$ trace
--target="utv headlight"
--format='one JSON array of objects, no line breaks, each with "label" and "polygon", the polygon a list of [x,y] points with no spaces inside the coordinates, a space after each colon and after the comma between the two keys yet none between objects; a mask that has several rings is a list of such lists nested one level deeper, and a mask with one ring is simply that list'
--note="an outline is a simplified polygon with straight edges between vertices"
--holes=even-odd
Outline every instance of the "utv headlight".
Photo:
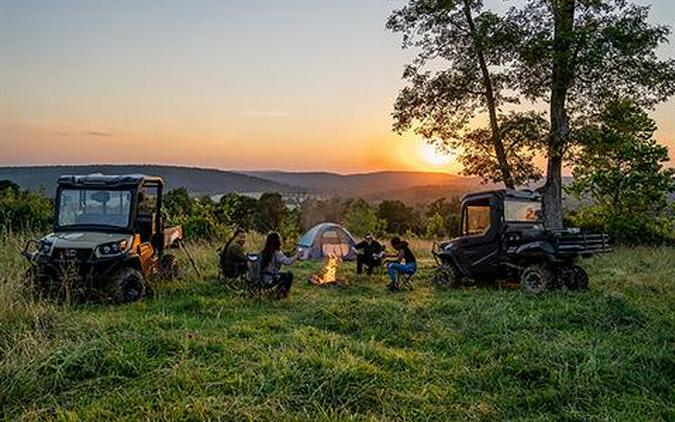
[{"label": "utv headlight", "polygon": [[130,244],[129,240],[120,240],[122,241],[111,242],[103,244],[98,246],[96,250],[96,255],[99,257],[115,256],[126,252]]},{"label": "utv headlight", "polygon": [[45,254],[49,254],[51,250],[53,245],[52,242],[45,241],[41,241],[39,245],[39,252]]}]

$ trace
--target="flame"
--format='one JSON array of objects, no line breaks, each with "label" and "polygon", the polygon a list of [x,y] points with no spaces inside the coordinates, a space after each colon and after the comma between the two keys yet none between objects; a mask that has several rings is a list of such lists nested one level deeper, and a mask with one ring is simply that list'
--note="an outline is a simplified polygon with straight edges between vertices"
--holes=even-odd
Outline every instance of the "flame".
[{"label": "flame", "polygon": [[339,256],[334,254],[329,254],[323,267],[323,271],[322,275],[315,275],[311,277],[311,283],[321,285],[319,284],[338,283],[337,272],[340,264],[342,260]]}]

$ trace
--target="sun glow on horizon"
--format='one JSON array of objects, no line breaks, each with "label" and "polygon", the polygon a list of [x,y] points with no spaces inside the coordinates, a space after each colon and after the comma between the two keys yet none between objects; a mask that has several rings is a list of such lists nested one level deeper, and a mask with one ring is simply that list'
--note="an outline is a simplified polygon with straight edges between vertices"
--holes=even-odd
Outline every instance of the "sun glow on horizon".
[{"label": "sun glow on horizon", "polygon": [[453,154],[439,150],[434,146],[425,142],[420,144],[418,151],[420,156],[427,165],[435,167],[446,167],[453,163],[454,158]]}]

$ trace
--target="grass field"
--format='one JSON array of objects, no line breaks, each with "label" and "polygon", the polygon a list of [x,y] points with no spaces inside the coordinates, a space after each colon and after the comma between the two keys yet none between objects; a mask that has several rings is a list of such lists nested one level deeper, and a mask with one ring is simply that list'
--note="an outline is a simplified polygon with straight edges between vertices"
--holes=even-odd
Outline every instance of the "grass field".
[{"label": "grass field", "polygon": [[215,258],[207,245],[193,245],[193,251],[206,276],[202,282],[190,273],[184,281],[158,287],[155,297],[126,306],[81,305],[69,307],[23,300],[17,287],[24,265],[18,255],[22,238],[0,238],[0,334],[0,412],[5,419],[111,420],[176,419],[269,420],[628,420],[675,420],[675,249],[624,249],[584,262],[591,276],[591,292],[555,292],[532,298],[515,289],[468,288],[455,291],[438,291],[429,283],[432,261],[425,255],[413,292],[386,293],[384,276],[352,278],[353,264],[345,264],[340,271],[352,284],[344,287],[320,288],[307,285],[306,278],[319,268],[317,263],[300,263],[294,270],[298,279],[287,301],[252,301],[224,289],[216,280]]}]

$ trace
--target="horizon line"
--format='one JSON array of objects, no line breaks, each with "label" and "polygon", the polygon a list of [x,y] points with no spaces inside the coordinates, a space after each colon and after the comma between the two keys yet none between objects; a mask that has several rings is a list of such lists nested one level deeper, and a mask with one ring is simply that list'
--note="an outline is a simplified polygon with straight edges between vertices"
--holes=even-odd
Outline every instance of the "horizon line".
[{"label": "horizon line", "polygon": [[384,173],[409,173],[436,174],[445,175],[463,178],[475,178],[479,176],[469,176],[437,170],[433,171],[422,170],[390,169],[383,169],[379,170],[346,172],[321,169],[302,169],[296,170],[292,169],[272,168],[237,169],[218,167],[212,167],[187,164],[161,163],[144,163],[131,162],[127,163],[51,163],[47,164],[43,163],[31,164],[0,164],[0,168],[19,168],[42,167],[76,167],[99,166],[108,166],[112,167],[131,166],[168,167],[227,172],[241,174],[260,172],[295,173],[295,174],[308,173],[320,173],[343,176],[354,176]]}]

